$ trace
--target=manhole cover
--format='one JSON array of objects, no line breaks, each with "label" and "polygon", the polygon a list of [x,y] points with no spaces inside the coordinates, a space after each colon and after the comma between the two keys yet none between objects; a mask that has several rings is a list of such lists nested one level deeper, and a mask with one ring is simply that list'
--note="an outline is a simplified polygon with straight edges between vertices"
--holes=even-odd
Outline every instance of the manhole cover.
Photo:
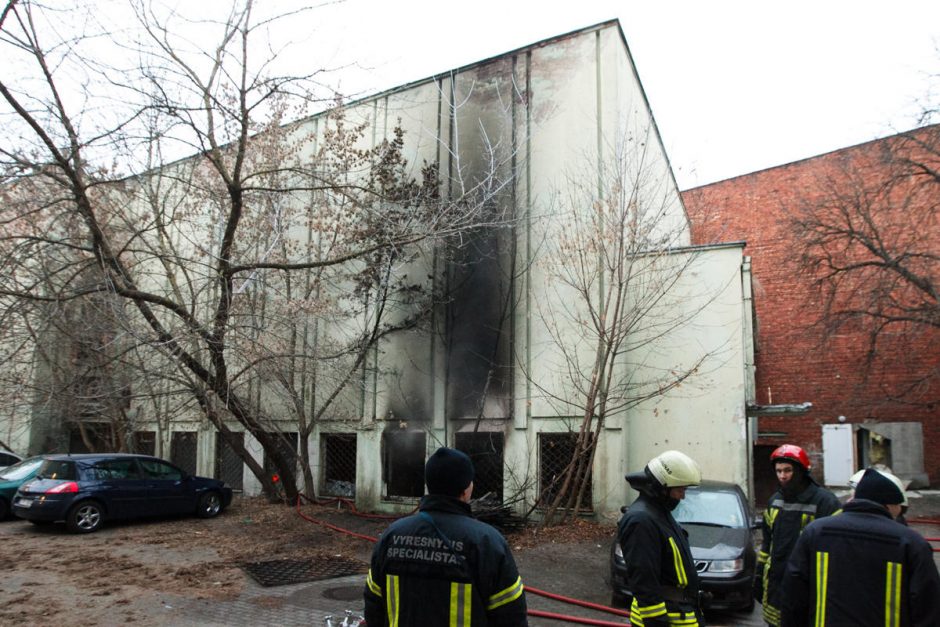
[{"label": "manhole cover", "polygon": [[261,585],[266,587],[292,584],[336,578],[356,574],[364,574],[367,570],[367,566],[359,562],[340,558],[331,558],[312,560],[274,560],[241,564],[242,568]]}]

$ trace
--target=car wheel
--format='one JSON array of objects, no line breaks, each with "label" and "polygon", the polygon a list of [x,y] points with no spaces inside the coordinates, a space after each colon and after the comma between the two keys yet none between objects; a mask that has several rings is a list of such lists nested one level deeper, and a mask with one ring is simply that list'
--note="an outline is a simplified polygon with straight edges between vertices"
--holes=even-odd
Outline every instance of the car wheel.
[{"label": "car wheel", "polygon": [[104,512],[102,506],[98,503],[94,501],[82,501],[73,506],[69,511],[66,518],[67,528],[74,533],[90,533],[99,529],[104,519]]},{"label": "car wheel", "polygon": [[201,495],[198,501],[196,514],[201,518],[212,518],[219,514],[222,508],[222,503],[220,494],[214,491],[210,491]]}]

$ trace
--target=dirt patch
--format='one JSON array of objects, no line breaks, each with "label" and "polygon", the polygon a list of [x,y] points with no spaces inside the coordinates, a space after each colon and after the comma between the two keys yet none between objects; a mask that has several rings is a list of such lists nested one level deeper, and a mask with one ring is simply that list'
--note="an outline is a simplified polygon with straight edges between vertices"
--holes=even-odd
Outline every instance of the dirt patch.
[{"label": "dirt patch", "polygon": [[[159,618],[144,614],[142,600],[158,598],[171,605],[173,598],[224,600],[238,598],[249,580],[242,567],[244,563],[278,559],[307,560],[342,558],[367,564],[372,551],[372,541],[343,534],[308,519],[350,530],[367,538],[376,538],[391,520],[360,517],[333,507],[306,505],[298,509],[255,498],[236,498],[231,507],[214,520],[204,520],[188,517],[108,525],[91,535],[71,535],[61,525],[35,526],[23,521],[0,522],[0,571],[4,572],[4,583],[0,588],[0,625],[37,623],[75,625],[90,622],[98,624],[122,624],[132,621],[145,624],[159,624]],[[531,528],[506,535],[522,564],[525,552],[550,544],[607,543],[613,531],[610,527],[580,520],[565,526],[542,529]],[[256,603],[280,604],[284,601],[273,597]]]}]

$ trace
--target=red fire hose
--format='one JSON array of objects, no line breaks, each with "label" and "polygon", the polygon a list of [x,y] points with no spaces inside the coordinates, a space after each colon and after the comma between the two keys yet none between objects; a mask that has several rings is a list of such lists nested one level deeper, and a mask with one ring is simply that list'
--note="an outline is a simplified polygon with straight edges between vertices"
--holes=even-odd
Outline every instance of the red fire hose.
[{"label": "red fire hose", "polygon": [[[525,585],[525,591],[559,601],[629,618],[630,614],[628,611],[589,602],[547,592]],[[624,627],[624,623],[618,623],[554,613],[530,609],[526,613],[533,616],[575,623],[604,627]],[[296,502],[296,509],[301,518],[309,522],[323,526],[332,530],[372,542],[377,542],[378,538],[357,533],[308,516],[300,510],[301,499],[299,495]],[[392,516],[386,518],[398,518]]]}]

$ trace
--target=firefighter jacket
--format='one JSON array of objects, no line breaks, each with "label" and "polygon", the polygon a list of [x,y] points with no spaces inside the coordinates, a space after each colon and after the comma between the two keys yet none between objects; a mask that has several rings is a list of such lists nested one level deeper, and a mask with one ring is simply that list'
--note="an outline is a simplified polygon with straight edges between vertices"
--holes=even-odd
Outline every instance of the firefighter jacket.
[{"label": "firefighter jacket", "polygon": [[783,625],[787,627],[851,625],[855,627],[935,627],[940,625],[940,580],[930,544],[915,531],[896,522],[884,507],[871,501],[856,499],[846,504],[841,514],[810,524],[800,538],[790,558],[783,583]]},{"label": "firefighter jacket", "polygon": [[698,575],[694,565],[686,533],[659,499],[642,492],[619,521],[618,538],[626,565],[626,584],[633,596],[631,611],[631,625],[641,627],[650,623],[691,626],[700,626],[698,610]]},{"label": "firefighter jacket", "polygon": [[763,515],[763,541],[758,556],[758,568],[757,577],[762,579],[757,583],[763,588],[763,595],[761,599],[764,620],[770,625],[779,627],[782,596],[781,585],[787,561],[803,529],[816,519],[831,515],[840,509],[840,502],[831,492],[821,487],[810,478],[807,487],[791,500],[786,500],[782,492],[778,490],[771,498],[768,506]]},{"label": "firefighter jacket", "polygon": [[426,495],[422,500],[417,514],[398,520],[388,527],[375,546],[364,592],[366,622],[371,627],[518,627],[527,625],[527,613],[523,585],[511,552],[504,538],[496,529],[471,517],[470,507],[456,498],[438,495]]}]

